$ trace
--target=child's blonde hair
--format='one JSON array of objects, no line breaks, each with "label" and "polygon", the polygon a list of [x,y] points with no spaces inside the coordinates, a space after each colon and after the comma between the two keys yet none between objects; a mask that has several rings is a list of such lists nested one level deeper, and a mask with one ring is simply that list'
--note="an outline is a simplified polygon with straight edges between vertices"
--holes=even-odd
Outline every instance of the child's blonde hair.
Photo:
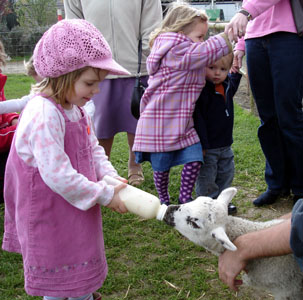
[{"label": "child's blonde hair", "polygon": [[207,22],[208,18],[204,11],[195,8],[189,5],[187,2],[173,2],[169,8],[161,24],[161,26],[153,31],[150,36],[150,40],[149,43],[151,48],[154,42],[158,35],[167,32],[178,32],[182,31],[186,33],[186,32],[191,30],[191,27],[200,21]]},{"label": "child's blonde hair", "polygon": [[37,76],[37,73],[34,67],[33,62],[33,55],[29,60],[28,62],[24,61],[24,66],[26,71],[26,75],[33,77]]},{"label": "child's blonde hair", "polygon": [[7,54],[5,53],[5,49],[3,44],[0,40],[0,67],[3,66],[5,66],[7,57]]},{"label": "child's blonde hair", "polygon": [[233,52],[230,52],[230,53],[222,57],[217,61],[220,61],[222,63],[225,68],[229,70],[232,66],[234,56]]},{"label": "child's blonde hair", "polygon": [[73,71],[55,78],[48,78],[50,77],[45,78],[41,81],[32,86],[32,92],[36,94],[38,93],[42,93],[49,89],[51,90],[52,94],[48,96],[54,99],[56,103],[60,104],[62,106],[66,105],[66,98],[69,93],[75,93],[74,86],[76,81],[81,75],[84,72],[90,68],[92,68],[97,75],[101,81],[100,74],[100,69],[87,66],[86,67]]}]

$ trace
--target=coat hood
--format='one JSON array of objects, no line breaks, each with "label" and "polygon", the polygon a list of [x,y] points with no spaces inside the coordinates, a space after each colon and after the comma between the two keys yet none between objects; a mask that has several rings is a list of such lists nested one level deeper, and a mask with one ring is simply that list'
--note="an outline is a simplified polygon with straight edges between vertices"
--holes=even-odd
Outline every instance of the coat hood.
[{"label": "coat hood", "polygon": [[[190,38],[183,34],[171,32],[167,32],[159,35],[155,40],[150,54],[147,60],[147,65],[148,75],[152,75],[156,73],[160,67],[162,60],[167,54],[167,53],[171,51],[171,54],[175,55],[182,56],[186,53],[186,50],[191,43],[193,43]],[[177,60],[174,60],[169,67],[175,68],[179,66],[176,64]]]}]

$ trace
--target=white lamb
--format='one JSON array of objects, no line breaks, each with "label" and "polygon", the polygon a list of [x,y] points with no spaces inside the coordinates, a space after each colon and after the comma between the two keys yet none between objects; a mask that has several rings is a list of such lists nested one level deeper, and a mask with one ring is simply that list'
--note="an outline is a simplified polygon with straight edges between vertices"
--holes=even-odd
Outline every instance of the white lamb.
[{"label": "white lamb", "polygon": [[[218,256],[226,249],[232,250],[236,250],[236,246],[231,242],[237,237],[245,233],[261,229],[283,221],[282,219],[263,222],[256,222],[237,217],[228,216],[227,211],[227,206],[237,191],[235,188],[228,188],[222,192],[216,200],[206,197],[199,197],[195,200],[189,203],[181,205],[169,205],[163,219],[166,223],[172,226],[191,241],[203,247]],[[247,266],[248,273],[242,276],[244,284],[248,285],[255,288],[265,290],[274,295],[276,300],[298,300],[303,299],[303,272],[301,272],[292,254],[283,256],[257,259],[250,262]]]}]

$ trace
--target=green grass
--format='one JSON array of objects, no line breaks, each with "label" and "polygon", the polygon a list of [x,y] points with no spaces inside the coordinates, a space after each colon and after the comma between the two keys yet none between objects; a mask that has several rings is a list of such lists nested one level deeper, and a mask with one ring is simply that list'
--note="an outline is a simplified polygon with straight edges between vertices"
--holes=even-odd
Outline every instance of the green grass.
[{"label": "green grass", "polygon": [[[202,299],[213,300],[224,299],[228,300],[237,299],[257,299],[254,292],[248,289],[242,289],[238,297],[218,280],[217,265],[217,258],[184,238],[176,231],[166,225],[155,220],[142,220],[135,215],[129,214],[120,215],[108,209],[102,208],[106,252],[109,268],[109,274],[103,286],[100,290],[104,299],[169,300],[182,299]],[[245,196],[248,192],[255,194],[266,187],[263,180],[264,160],[257,138],[256,134],[259,121],[256,117],[236,106],[235,113],[234,148],[236,172],[234,182],[239,191],[235,198],[240,213],[253,206],[247,201]],[[29,297],[24,291],[22,261],[20,255],[0,251],[0,300],[25,299],[42,299],[39,297]],[[112,154],[112,162],[122,177],[127,177],[127,168],[128,152],[126,134],[122,133],[116,136]],[[7,98],[16,98],[28,93],[32,80],[21,75],[9,75],[6,90]],[[175,202],[178,197],[181,167],[172,168],[170,186],[170,193]],[[150,165],[146,162],[143,166],[146,180],[142,186],[142,189],[156,195]],[[3,232],[3,225],[4,205],[0,204],[0,232]],[[270,299],[263,296],[259,299]]]},{"label": "green grass", "polygon": [[8,74],[8,79],[5,86],[5,95],[6,99],[15,99],[20,98],[25,95],[29,94],[31,86],[34,82],[35,82],[33,78],[24,75],[14,74]]},{"label": "green grass", "polygon": [[245,186],[249,188],[254,187],[259,189],[257,190],[264,190],[266,185],[264,179],[264,169],[265,163],[264,156],[257,138],[257,131],[260,121],[255,116],[236,105],[235,109],[234,140],[233,148],[234,152],[236,169],[236,175],[233,183],[236,185]]}]

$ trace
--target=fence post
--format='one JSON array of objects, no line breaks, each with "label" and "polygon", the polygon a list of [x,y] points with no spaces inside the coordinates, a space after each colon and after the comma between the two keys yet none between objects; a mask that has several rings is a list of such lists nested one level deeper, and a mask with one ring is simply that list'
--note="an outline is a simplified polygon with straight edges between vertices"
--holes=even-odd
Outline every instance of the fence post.
[{"label": "fence post", "polygon": [[61,21],[63,19],[62,14],[62,10],[61,9],[57,9],[57,21]]}]

